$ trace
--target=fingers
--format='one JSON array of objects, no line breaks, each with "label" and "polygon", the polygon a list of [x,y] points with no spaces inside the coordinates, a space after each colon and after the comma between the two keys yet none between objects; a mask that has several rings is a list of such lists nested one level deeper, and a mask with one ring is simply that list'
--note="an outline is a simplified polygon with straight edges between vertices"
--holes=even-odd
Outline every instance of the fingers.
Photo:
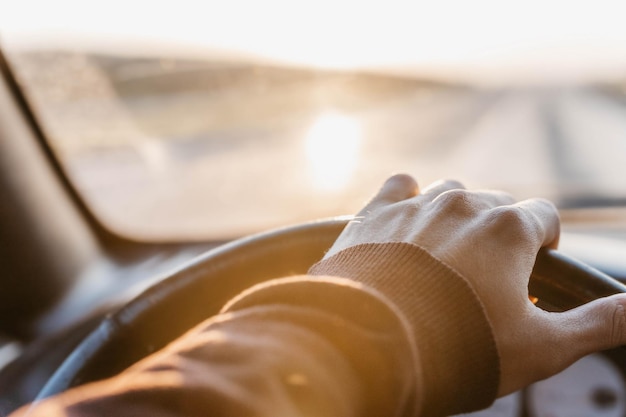
[{"label": "fingers", "polygon": [[359,215],[364,215],[378,207],[391,204],[416,196],[419,192],[418,184],[414,178],[406,174],[397,174],[388,179],[377,194],[359,213]]},{"label": "fingers", "polygon": [[488,223],[502,231],[509,231],[505,234],[517,239],[521,238],[532,243],[536,250],[545,246],[557,248],[560,231],[560,224],[558,212],[555,206],[547,200],[541,199],[531,199],[516,203],[514,198],[507,193],[490,190],[466,191],[462,183],[452,180],[443,180],[434,183],[421,192],[415,179],[409,175],[399,174],[391,177],[387,180],[374,198],[358,213],[356,217],[364,217],[376,209],[414,198],[413,202],[420,206],[431,203],[436,204],[432,207],[442,213],[449,213],[453,211],[456,217],[463,216],[478,216],[478,212],[485,211],[489,217]]},{"label": "fingers", "polygon": [[557,208],[548,200],[536,198],[525,200],[513,205],[522,209],[531,215],[537,229],[537,233],[541,247],[557,248],[560,232],[560,220]]},{"label": "fingers", "polygon": [[[419,195],[427,201],[433,201],[447,192],[453,192],[456,190],[465,190],[464,185],[458,181],[454,180],[441,180],[434,183],[421,192],[415,179],[409,175],[403,174],[398,174],[389,178],[377,194],[358,214],[363,215],[379,207],[399,202]],[[479,202],[486,207],[495,207],[505,205],[510,205],[515,203],[515,199],[507,193],[489,190],[467,191],[471,195],[473,200]]]},{"label": "fingers", "polygon": [[435,182],[431,184],[423,190],[422,190],[421,194],[428,197],[431,197],[431,200],[435,198],[439,195],[447,191],[460,189],[464,191],[465,187],[461,182],[454,180],[448,180],[440,180]]},{"label": "fingers", "polygon": [[473,204],[478,208],[482,209],[514,204],[517,201],[509,194],[501,191],[491,190],[477,190],[467,191],[465,187],[462,183],[455,180],[441,180],[432,184],[422,191],[421,195],[430,201],[443,200],[454,200],[459,197],[469,203]]}]

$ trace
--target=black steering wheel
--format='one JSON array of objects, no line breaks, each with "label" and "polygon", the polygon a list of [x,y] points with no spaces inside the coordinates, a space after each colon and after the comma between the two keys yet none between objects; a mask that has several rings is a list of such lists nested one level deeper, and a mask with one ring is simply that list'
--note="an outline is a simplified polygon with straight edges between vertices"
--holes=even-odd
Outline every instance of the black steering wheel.
[{"label": "black steering wheel", "polygon": [[[62,392],[72,387],[114,375],[173,340],[198,323],[216,314],[229,299],[254,284],[274,278],[306,273],[309,267],[321,258],[348,222],[350,218],[336,218],[284,228],[237,240],[209,252],[147,290],[116,312],[107,316],[94,331],[85,338],[66,359],[39,393],[38,399]],[[626,286],[614,279],[582,263],[553,250],[542,250],[538,256],[530,283],[529,292],[557,309],[566,310],[600,297],[626,291]]]}]

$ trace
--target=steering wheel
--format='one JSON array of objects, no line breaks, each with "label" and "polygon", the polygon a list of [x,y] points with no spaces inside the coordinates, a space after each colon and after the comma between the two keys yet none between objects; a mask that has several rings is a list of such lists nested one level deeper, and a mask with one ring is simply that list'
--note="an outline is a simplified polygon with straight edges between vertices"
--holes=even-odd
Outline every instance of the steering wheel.
[{"label": "steering wheel", "polygon": [[[280,229],[237,240],[208,252],[144,292],[115,313],[109,315],[74,350],[52,376],[36,398],[41,399],[79,385],[114,375],[173,340],[195,325],[217,313],[228,300],[250,286],[273,278],[306,273],[310,266],[321,258],[330,247],[348,222],[350,218],[335,218]],[[626,286],[614,279],[582,263],[553,250],[542,250],[538,256],[529,286],[530,293],[557,309],[566,310],[600,297],[626,291]]]}]

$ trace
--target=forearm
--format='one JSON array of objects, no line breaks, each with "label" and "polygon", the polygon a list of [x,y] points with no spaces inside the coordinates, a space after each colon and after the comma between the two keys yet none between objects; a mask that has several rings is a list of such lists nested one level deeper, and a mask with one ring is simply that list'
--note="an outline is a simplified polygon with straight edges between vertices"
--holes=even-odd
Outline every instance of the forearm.
[{"label": "forearm", "polygon": [[139,363],[118,377],[74,390],[38,405],[28,413],[23,410],[15,415],[32,417],[83,416],[122,416],[149,415],[154,417],[218,415],[249,416],[356,416],[372,412],[376,415],[398,415],[400,410],[410,409],[415,398],[414,361],[403,325],[393,311],[373,293],[358,288],[350,281],[299,278],[277,281],[255,289],[229,306],[228,311],[202,324],[160,352]]},{"label": "forearm", "polygon": [[[29,417],[134,415],[167,416],[195,415],[280,416],[441,415],[486,405],[494,398],[497,382],[497,357],[482,308],[471,289],[461,277],[414,245],[391,244],[349,249],[313,268],[312,273],[342,275],[351,279],[316,277],[299,277],[273,281],[246,291],[226,306],[220,315],[204,323],[157,354],[146,359],[116,378],[74,390],[36,406]],[[358,265],[364,256],[371,260],[366,271]],[[396,265],[394,275],[389,274],[389,263]],[[462,346],[475,356],[463,355]]]}]

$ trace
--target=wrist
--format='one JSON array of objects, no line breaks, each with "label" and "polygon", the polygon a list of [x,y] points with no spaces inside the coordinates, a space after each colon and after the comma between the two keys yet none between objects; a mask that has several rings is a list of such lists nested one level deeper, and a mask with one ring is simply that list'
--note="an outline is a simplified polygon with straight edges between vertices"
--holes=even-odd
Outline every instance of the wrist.
[{"label": "wrist", "polygon": [[499,360],[490,325],[482,305],[468,282],[453,270],[415,244],[399,243],[365,244],[345,249],[313,266],[308,273],[315,275],[331,275],[349,278],[375,288],[391,300],[405,316],[411,327],[419,356],[426,389],[424,415],[443,415],[455,413],[469,408],[476,409],[489,405],[496,396],[499,377]]}]

